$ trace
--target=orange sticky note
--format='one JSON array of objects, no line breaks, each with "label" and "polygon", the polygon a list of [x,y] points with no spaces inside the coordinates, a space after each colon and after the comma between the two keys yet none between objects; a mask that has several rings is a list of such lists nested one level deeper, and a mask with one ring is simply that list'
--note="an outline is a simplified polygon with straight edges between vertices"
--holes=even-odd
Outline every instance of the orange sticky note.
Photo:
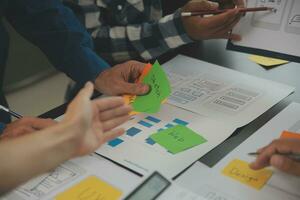
[{"label": "orange sticky note", "polygon": [[262,189],[263,187],[271,177],[273,172],[270,169],[253,170],[249,167],[249,163],[246,162],[241,160],[236,159],[232,161],[223,169],[222,174],[253,188],[257,189],[258,190]]},{"label": "orange sticky note", "polygon": [[138,80],[138,83],[142,82],[142,81],[147,74],[148,74],[152,67],[152,64],[149,63],[147,64],[146,65],[143,70],[143,71]]},{"label": "orange sticky note", "polygon": [[287,131],[283,131],[281,134],[280,138],[285,138],[296,139],[300,139],[300,133],[296,133]]},{"label": "orange sticky note", "polygon": [[82,199],[97,200],[99,199],[104,200],[117,200],[121,198],[122,192],[118,189],[114,187],[95,176],[90,176],[85,179],[79,183],[63,192],[59,194],[55,197],[55,200],[84,200]]}]

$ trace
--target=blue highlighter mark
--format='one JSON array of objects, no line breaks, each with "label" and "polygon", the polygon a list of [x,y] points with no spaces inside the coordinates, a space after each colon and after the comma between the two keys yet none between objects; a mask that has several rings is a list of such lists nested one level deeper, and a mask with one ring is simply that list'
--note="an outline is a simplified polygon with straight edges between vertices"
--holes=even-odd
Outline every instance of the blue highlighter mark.
[{"label": "blue highlighter mark", "polygon": [[146,143],[150,145],[154,145],[155,143],[155,141],[150,138],[147,138],[146,141]]},{"label": "blue highlighter mark", "polygon": [[117,138],[108,142],[108,145],[112,147],[115,147],[122,143],[124,141],[121,139]]},{"label": "blue highlighter mark", "polygon": [[174,119],[173,122],[178,124],[181,125],[185,126],[189,124],[189,123],[179,119]]},{"label": "blue highlighter mark", "polygon": [[141,132],[141,130],[137,128],[133,127],[132,127],[126,131],[126,134],[130,136],[134,136],[139,133]]},{"label": "blue highlighter mark", "polygon": [[148,128],[152,127],[152,124],[149,123],[145,121],[142,120],[137,123]]},{"label": "blue highlighter mark", "polygon": [[168,124],[164,127],[171,128],[175,125],[171,124]]},{"label": "blue highlighter mark", "polygon": [[155,123],[159,123],[161,120],[151,116],[146,116],[148,117],[144,118]]}]

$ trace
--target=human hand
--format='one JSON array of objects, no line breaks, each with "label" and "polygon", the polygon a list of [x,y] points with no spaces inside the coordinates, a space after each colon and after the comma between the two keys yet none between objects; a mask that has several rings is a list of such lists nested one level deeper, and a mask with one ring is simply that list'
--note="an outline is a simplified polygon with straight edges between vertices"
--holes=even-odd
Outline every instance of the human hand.
[{"label": "human hand", "polygon": [[30,117],[24,117],[22,118],[17,120],[10,123],[6,125],[5,129],[3,130],[3,134],[1,135],[1,139],[7,139],[20,136],[26,134],[32,133],[32,132],[40,130],[51,126],[57,123],[57,122],[51,119],[46,119]]},{"label": "human hand", "polygon": [[234,8],[236,7],[241,8],[245,7],[245,0],[218,0],[220,10],[221,9],[227,9]]},{"label": "human hand", "polygon": [[[188,35],[194,40],[218,39],[222,38],[225,39],[231,39],[235,41],[241,40],[241,37],[239,35],[231,33],[232,28],[237,24],[241,17],[241,13],[239,13],[239,9],[231,9],[224,13],[208,17],[197,16],[183,17],[182,18],[183,25]],[[203,10],[216,10],[220,6],[216,3],[204,0],[193,0],[189,2],[182,8],[182,12],[195,12]],[[237,0],[237,1],[241,7],[240,2],[242,0]]]},{"label": "human hand", "polygon": [[255,169],[253,170],[258,170],[271,165],[272,166],[278,169],[287,173],[295,175],[300,176],[300,163],[293,160],[285,156],[278,155],[278,153],[300,153],[300,140],[298,139],[277,139],[265,147],[258,150],[259,155],[254,162],[250,164],[250,168]]},{"label": "human hand", "polygon": [[124,63],[117,65],[107,70],[106,70],[99,74],[95,81],[95,88],[99,91],[105,94],[112,95],[132,94],[135,95],[142,95],[147,93],[149,89],[147,85],[140,83],[135,83],[141,74],[145,65],[145,64],[140,62],[134,61],[129,61]]},{"label": "human hand", "polygon": [[71,134],[74,138],[76,145],[74,156],[81,156],[93,152],[103,144],[119,136],[124,133],[124,130],[121,128],[114,129],[129,119],[129,113],[132,109],[130,105],[125,105],[123,98],[119,97],[115,97],[103,98],[94,100],[90,100],[94,88],[91,83],[87,83],[84,88],[80,91],[73,101],[68,106],[63,122],[64,123],[70,126],[71,129],[74,129],[74,133]]}]

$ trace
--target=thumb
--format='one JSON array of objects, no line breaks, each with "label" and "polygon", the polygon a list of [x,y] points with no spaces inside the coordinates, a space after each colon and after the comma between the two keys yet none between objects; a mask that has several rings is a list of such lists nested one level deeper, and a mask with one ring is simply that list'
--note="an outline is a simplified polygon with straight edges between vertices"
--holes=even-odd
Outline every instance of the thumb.
[{"label": "thumb", "polygon": [[85,85],[80,91],[77,96],[79,97],[86,98],[90,99],[92,95],[94,90],[94,86],[91,82],[87,82]]},{"label": "thumb", "polygon": [[123,83],[122,87],[123,87],[124,92],[121,93],[127,94],[138,95],[142,95],[147,94],[149,90],[149,86],[145,84],[139,83]]},{"label": "thumb", "polygon": [[186,11],[192,12],[201,11],[214,10],[218,9],[219,5],[218,3],[205,0],[193,0],[186,4],[186,5],[183,10]]}]

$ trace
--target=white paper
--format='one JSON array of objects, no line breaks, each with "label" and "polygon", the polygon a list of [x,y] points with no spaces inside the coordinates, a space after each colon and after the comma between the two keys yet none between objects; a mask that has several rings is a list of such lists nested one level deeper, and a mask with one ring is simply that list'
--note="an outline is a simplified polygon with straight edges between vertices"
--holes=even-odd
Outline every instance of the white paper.
[{"label": "white paper", "polygon": [[300,56],[299,48],[300,40],[300,0],[247,0],[247,7],[253,7],[264,6],[276,8],[276,12],[264,11],[248,13],[240,21],[234,29],[233,32],[242,36],[242,40],[238,42],[234,42],[234,44],[241,46],[249,47],[259,49],[272,51],[295,56]]},{"label": "white paper", "polygon": [[254,152],[258,149],[268,144],[273,140],[279,138],[283,130],[295,131],[300,132],[300,104],[293,103],[285,109],[240,145],[217,164],[212,169],[199,162],[196,163],[176,181],[178,184],[199,194],[207,198],[213,196],[221,199],[248,200],[258,199],[267,200],[293,200],[300,199],[300,178],[295,176],[289,175],[272,168],[274,172],[272,176],[265,186],[260,190],[253,189],[221,174],[221,172],[225,166],[229,164],[229,162],[235,159],[240,159],[249,162],[253,161],[255,157],[248,156],[248,152]]},{"label": "white paper", "polygon": [[104,181],[117,188],[121,190],[125,194],[132,190],[142,179],[136,175],[123,168],[116,165],[105,159],[104,159],[97,155],[91,155],[68,161],[58,167],[52,172],[44,174],[29,181],[3,197],[0,197],[1,200],[32,200],[39,199],[43,200],[48,199],[54,199],[55,196],[60,193],[71,187],[87,177],[93,175],[98,177]]},{"label": "white paper", "polygon": [[158,200],[205,200],[204,198],[199,195],[184,188],[174,183],[172,183],[172,184],[167,190],[163,192],[163,194],[158,197]]},{"label": "white paper", "polygon": [[[185,56],[179,55],[163,65],[169,75],[172,84],[172,94],[168,99],[168,103],[172,104],[177,106],[202,115],[218,121],[222,121],[232,125],[236,128],[243,126],[249,123],[265,112],[281,100],[293,92],[294,88],[286,85],[252,76],[202,61]],[[175,75],[175,82],[173,79]]]},{"label": "white paper", "polygon": [[[134,127],[142,131],[134,136],[129,136],[127,133],[118,138],[124,141],[115,147],[105,144],[99,149],[96,152],[117,162],[141,174],[145,175],[155,170],[160,172],[168,178],[172,178],[191,164],[223,141],[232,134],[236,127],[230,125],[225,123],[215,121],[205,117],[184,110],[168,104],[162,106],[160,112],[151,116],[161,120],[158,124],[146,119],[149,115],[145,114],[142,114],[135,116],[127,123],[123,127],[127,130]],[[205,138],[208,142],[176,154],[172,154],[158,144],[152,145],[146,142],[150,135],[157,132],[161,128],[166,129],[167,126],[178,125],[173,121],[177,119],[188,122],[187,126]],[[149,123],[153,126],[148,128],[137,123],[142,120]]]}]

